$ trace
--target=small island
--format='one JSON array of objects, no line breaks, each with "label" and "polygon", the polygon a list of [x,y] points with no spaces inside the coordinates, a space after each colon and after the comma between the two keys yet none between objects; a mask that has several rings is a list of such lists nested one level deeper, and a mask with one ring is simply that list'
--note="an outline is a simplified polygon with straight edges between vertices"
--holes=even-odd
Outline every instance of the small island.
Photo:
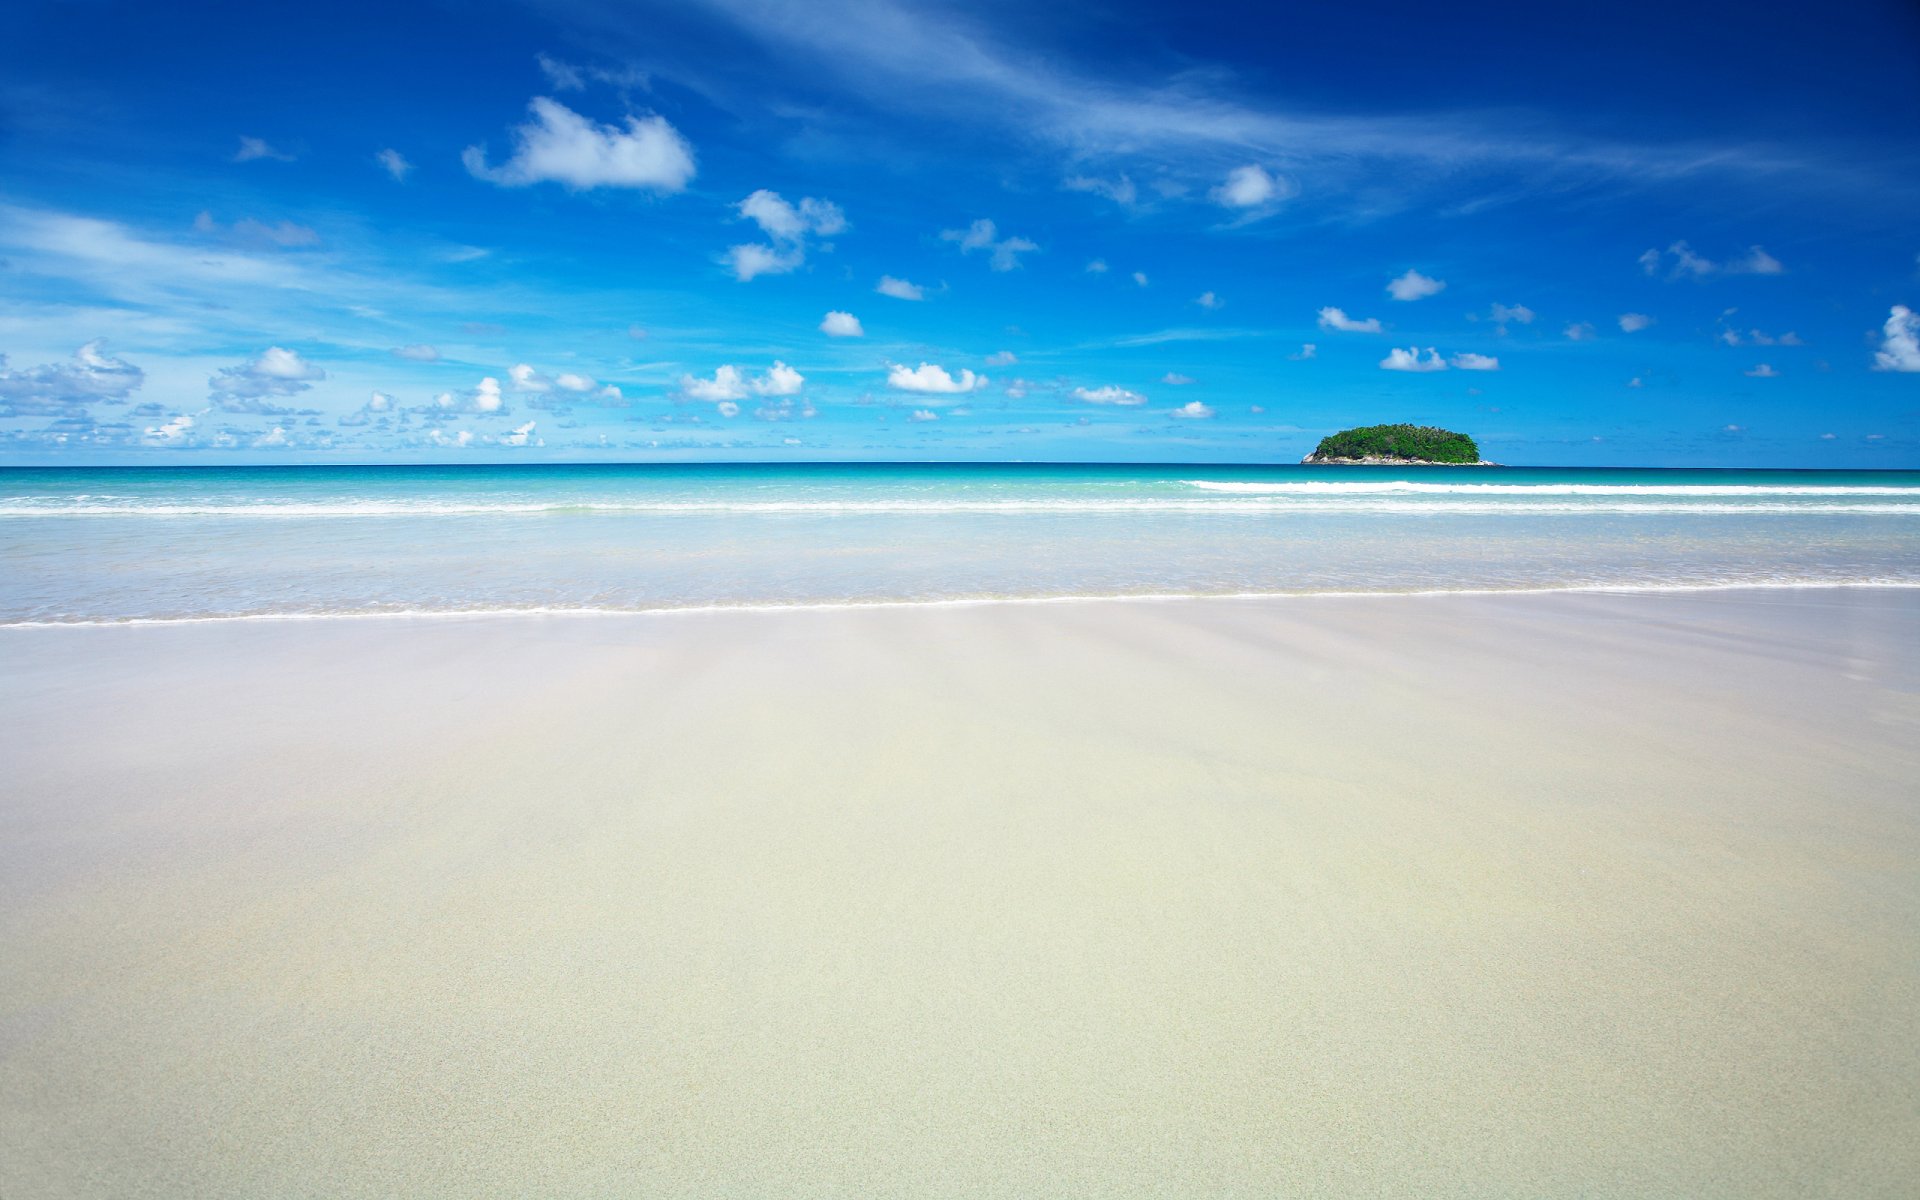
[{"label": "small island", "polygon": [[1471,436],[1434,427],[1405,424],[1388,424],[1348,429],[1323,438],[1314,451],[1301,460],[1303,464],[1324,465],[1443,465],[1488,466],[1496,465],[1481,458],[1477,445]]}]

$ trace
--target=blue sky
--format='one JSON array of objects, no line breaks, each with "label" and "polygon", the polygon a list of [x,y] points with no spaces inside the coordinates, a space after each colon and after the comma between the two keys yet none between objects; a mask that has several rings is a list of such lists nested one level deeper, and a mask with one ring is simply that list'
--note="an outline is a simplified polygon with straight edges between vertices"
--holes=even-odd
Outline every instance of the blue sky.
[{"label": "blue sky", "polygon": [[1336,427],[1401,419],[1467,430],[1498,460],[1544,464],[1920,467],[1920,13],[1896,2],[1818,13],[1745,4],[1482,5],[1470,20],[1432,6],[910,4],[894,0],[459,3],[356,6],[140,5],[102,1],[7,6],[0,39],[0,462],[27,463],[760,459],[1293,460]]}]

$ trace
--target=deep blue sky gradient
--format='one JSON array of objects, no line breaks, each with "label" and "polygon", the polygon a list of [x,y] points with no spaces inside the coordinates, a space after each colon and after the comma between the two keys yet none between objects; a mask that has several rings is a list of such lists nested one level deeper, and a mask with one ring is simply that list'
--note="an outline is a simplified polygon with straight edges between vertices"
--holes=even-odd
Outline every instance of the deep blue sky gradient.
[{"label": "deep blue sky gradient", "polygon": [[[330,6],[94,3],[8,5],[0,35],[0,462],[766,459],[1288,460],[1344,425],[1407,419],[1470,430],[1503,462],[1920,467],[1920,370],[1886,331],[1896,306],[1920,307],[1920,9],[1896,2],[1817,12],[1740,4],[1374,6],[917,4],[873,0],[632,4],[599,0]],[[501,183],[462,164],[471,145],[498,171],[540,96],[616,136],[629,116],[664,119],[693,154],[691,179]],[[780,243],[738,210],[758,190],[837,205],[846,228]],[[1002,260],[943,236],[983,219],[1036,247]],[[725,256],[738,244],[768,244],[791,268],[741,281]],[[1265,203],[1227,204],[1220,189],[1248,167],[1274,182]],[[895,386],[924,362],[976,387],[946,394]],[[1393,299],[1386,285],[1411,269],[1446,286],[1418,300]],[[823,334],[829,310],[855,315],[862,337]],[[922,286],[918,302],[876,293],[883,275]],[[1390,371],[1396,348],[1446,370]],[[1324,328],[1329,306],[1381,332]],[[375,160],[387,148],[413,165],[398,181]]]}]

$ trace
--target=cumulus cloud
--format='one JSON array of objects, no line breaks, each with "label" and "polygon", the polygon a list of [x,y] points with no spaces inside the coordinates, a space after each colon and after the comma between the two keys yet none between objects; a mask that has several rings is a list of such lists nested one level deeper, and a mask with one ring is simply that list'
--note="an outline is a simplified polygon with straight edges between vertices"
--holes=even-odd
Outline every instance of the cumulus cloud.
[{"label": "cumulus cloud", "polygon": [[997,367],[1012,365],[1018,362],[1018,358],[1013,352],[1006,350],[1001,350],[987,357],[985,361],[986,365]]},{"label": "cumulus cloud", "polygon": [[125,403],[144,381],[143,369],[104,352],[101,338],[83,344],[68,362],[44,365],[17,371],[7,367],[6,355],[0,355],[0,416],[50,415],[67,413],[94,402]]},{"label": "cumulus cloud", "polygon": [[189,439],[196,422],[192,415],[179,414],[160,425],[149,427],[144,431],[144,439],[153,445],[181,445]]},{"label": "cumulus cloud", "polygon": [[1618,316],[1618,325],[1623,332],[1630,333],[1641,331],[1649,327],[1655,323],[1655,318],[1645,314],[1637,313],[1626,313]]},{"label": "cumulus cloud", "polygon": [[1206,419],[1211,418],[1216,414],[1214,409],[1198,401],[1193,401],[1171,411],[1170,416],[1182,419]]},{"label": "cumulus cloud", "polygon": [[371,392],[369,400],[359,409],[338,418],[338,425],[349,427],[363,426],[378,423],[384,427],[398,410],[395,400],[391,395],[376,390]]},{"label": "cumulus cloud", "polygon": [[1317,352],[1317,345],[1313,343],[1303,343],[1299,351],[1288,356],[1290,360],[1301,361],[1315,359]]},{"label": "cumulus cloud", "polygon": [[1142,394],[1113,385],[1105,385],[1097,388],[1076,387],[1073,391],[1074,398],[1090,403],[1126,407],[1136,407],[1146,404],[1148,398]]},{"label": "cumulus cloud", "polygon": [[769,189],[758,189],[735,206],[740,217],[756,223],[773,244],[747,244],[730,247],[725,259],[742,282],[760,275],[788,273],[803,264],[810,236],[832,237],[848,228],[843,211],[830,201],[807,197],[795,205]]},{"label": "cumulus cloud", "polygon": [[1246,165],[1232,169],[1223,182],[1209,193],[1213,200],[1222,206],[1238,210],[1261,210],[1293,196],[1295,188],[1283,178],[1274,176],[1258,165]]},{"label": "cumulus cloud", "polygon": [[1597,331],[1591,323],[1583,322],[1574,322],[1568,324],[1563,331],[1564,336],[1570,340],[1578,341],[1593,340],[1597,335]]},{"label": "cumulus cloud", "polygon": [[1195,304],[1210,310],[1216,310],[1224,305],[1224,301],[1219,298],[1216,293],[1208,290],[1195,299]]},{"label": "cumulus cloud", "polygon": [[1107,262],[1103,259],[1095,259],[1088,262],[1085,268],[1086,272],[1092,274],[1103,274],[1108,272],[1109,268]]},{"label": "cumulus cloud", "polygon": [[796,402],[792,396],[780,398],[777,403],[767,403],[760,405],[752,415],[757,419],[770,422],[797,419],[809,419],[817,416],[817,411],[811,402],[803,400]]},{"label": "cumulus cloud", "polygon": [[671,192],[681,191],[695,174],[693,151],[688,143],[662,116],[625,117],[625,128],[597,124],[549,98],[535,97],[528,105],[534,119],[513,131],[515,147],[512,157],[498,167],[489,166],[484,145],[469,146],[462,155],[463,164],[474,177],[502,186],[518,187],[551,181],[579,191],[600,187],[619,187]]},{"label": "cumulus cloud", "polygon": [[404,182],[406,176],[413,169],[413,165],[398,150],[386,148],[376,153],[375,160],[396,182]]},{"label": "cumulus cloud", "polygon": [[497,378],[489,376],[482,378],[474,389],[459,393],[448,391],[437,394],[429,404],[408,410],[420,414],[430,421],[441,420],[448,416],[465,414],[489,416],[504,416],[510,411],[506,406],[501,384]]},{"label": "cumulus cloud", "polygon": [[738,368],[731,365],[723,365],[717,368],[712,379],[704,379],[687,374],[682,376],[680,384],[681,393],[689,399],[698,401],[721,402],[743,399],[748,394],[746,380]]},{"label": "cumulus cloud", "polygon": [[918,301],[924,299],[924,288],[908,281],[883,274],[874,290],[880,294],[903,300]]},{"label": "cumulus cloud", "polygon": [[[716,403],[723,405],[755,395],[766,397],[790,396],[799,392],[804,385],[804,375],[777,359],[767,372],[749,379],[736,365],[728,364],[718,367],[710,380],[688,374],[682,376],[680,383],[681,394],[688,399]],[[736,415],[723,410],[723,415]]]},{"label": "cumulus cloud", "polygon": [[1390,281],[1386,288],[1393,299],[1400,301],[1414,301],[1437,294],[1447,286],[1445,281],[1429,278],[1412,268],[1402,275]]},{"label": "cumulus cloud", "polygon": [[1909,373],[1920,372],[1920,315],[1903,305],[1893,305],[1882,329],[1882,345],[1875,351],[1874,370]]},{"label": "cumulus cloud", "polygon": [[1757,378],[1777,378],[1781,373],[1767,363],[1761,363],[1743,373],[1748,377]]},{"label": "cumulus cloud", "polygon": [[1160,382],[1173,386],[1186,386],[1197,382],[1191,377],[1173,372],[1169,372],[1162,376]]},{"label": "cumulus cloud", "polygon": [[1778,275],[1784,272],[1783,264],[1758,245],[1754,245],[1743,255],[1721,262],[1711,260],[1695,252],[1685,240],[1673,242],[1665,251],[1653,248],[1643,252],[1638,261],[1647,276],[1652,277],[1664,274],[1667,279],[1700,279],[1715,275]]},{"label": "cumulus cloud", "polygon": [[[1499,361],[1497,357],[1470,352],[1461,352],[1452,356],[1451,365],[1457,369],[1473,371],[1499,371]],[[1422,367],[1413,369],[1434,369]]]},{"label": "cumulus cloud", "polygon": [[864,337],[864,331],[859,319],[847,311],[828,311],[818,328],[830,337]]},{"label": "cumulus cloud", "polygon": [[1369,318],[1362,320],[1351,318],[1340,308],[1328,306],[1318,310],[1318,323],[1321,328],[1331,331],[1369,333],[1379,333],[1384,330],[1378,318]]},{"label": "cumulus cloud", "polygon": [[908,419],[913,422],[930,422],[939,420],[938,414],[930,410],[924,409],[919,409],[911,412]]},{"label": "cumulus cloud", "polygon": [[239,147],[232,159],[236,163],[260,160],[269,160],[285,162],[294,161],[294,156],[280,151],[263,139],[244,135],[239,138]]},{"label": "cumulus cloud", "polygon": [[429,344],[410,344],[394,348],[391,352],[396,356],[413,361],[426,362],[437,361],[441,356],[437,348]]},{"label": "cumulus cloud", "polygon": [[499,436],[496,440],[499,445],[517,447],[529,445],[529,439],[536,427],[536,422],[530,420],[514,429],[510,432]]},{"label": "cumulus cloud", "polygon": [[993,220],[983,218],[975,220],[966,230],[945,230],[939,236],[943,240],[957,243],[963,254],[969,254],[978,249],[988,253],[990,266],[994,271],[1005,272],[1020,267],[1019,254],[1040,250],[1038,244],[1022,237],[1001,237]]},{"label": "cumulus cloud", "polygon": [[249,362],[220,370],[209,379],[210,397],[219,408],[227,412],[281,415],[293,413],[294,409],[271,402],[273,397],[291,397],[309,389],[313,383],[326,378],[325,370],[303,359],[297,352],[274,346]]},{"label": "cumulus cloud", "polygon": [[1438,354],[1436,350],[1430,347],[1426,349],[1424,359],[1416,346],[1405,349],[1395,348],[1379,363],[1381,369],[1406,372],[1433,372],[1447,369],[1447,364]]},{"label": "cumulus cloud", "polygon": [[1147,287],[1149,284],[1149,279],[1146,273],[1141,271],[1137,271],[1132,274],[1131,278],[1136,285],[1140,287]]},{"label": "cumulus cloud", "polygon": [[897,390],[927,394],[963,394],[988,386],[988,378],[963,368],[956,374],[951,374],[939,365],[923,362],[916,368],[910,369],[900,364],[890,364],[886,385]]}]

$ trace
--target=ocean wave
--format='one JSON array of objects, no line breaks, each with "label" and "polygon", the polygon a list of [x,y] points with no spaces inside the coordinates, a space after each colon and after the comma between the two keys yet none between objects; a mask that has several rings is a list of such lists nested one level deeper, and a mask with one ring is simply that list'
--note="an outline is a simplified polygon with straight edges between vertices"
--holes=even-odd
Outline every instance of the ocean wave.
[{"label": "ocean wave", "polygon": [[827,611],[1221,601],[1304,601],[1320,599],[1381,599],[1506,596],[1679,594],[1736,591],[1920,589],[1920,579],[1891,577],[1825,578],[1766,577],[1749,579],[1682,582],[1586,582],[1495,587],[1376,589],[1344,588],[1214,592],[1164,592],[1010,595],[777,601],[640,606],[590,605],[549,605],[286,610],[145,616],[88,616],[0,619],[0,630],[63,629],[140,626],[364,620],[459,620],[538,617],[662,617],[713,614],[820,612]]},{"label": "ocean wave", "polygon": [[1242,495],[1421,495],[1608,496],[1729,497],[1767,496],[1788,497],[1903,497],[1920,501],[1920,487],[1873,485],[1735,485],[1528,483],[1439,483],[1397,480],[1261,482],[1182,480],[1184,485],[1205,491]]},{"label": "ocean wave", "polygon": [[[609,501],[507,501],[467,502],[350,500],[319,502],[173,502],[55,503],[0,501],[0,520],[73,517],[309,519],[484,517],[596,515],[715,516],[847,515],[1192,514],[1264,514],[1353,513],[1483,515],[1520,514],[1920,514],[1920,489],[1754,489],[1707,493],[1678,489],[1564,491],[1553,485],[1477,495],[1455,491],[1407,494],[1387,485],[1360,485],[1372,490],[1346,493],[1235,494],[1206,497],[940,499],[934,500]],[[1895,496],[1909,498],[1907,503],[1887,501]],[[1277,488],[1296,485],[1244,485]]]}]

